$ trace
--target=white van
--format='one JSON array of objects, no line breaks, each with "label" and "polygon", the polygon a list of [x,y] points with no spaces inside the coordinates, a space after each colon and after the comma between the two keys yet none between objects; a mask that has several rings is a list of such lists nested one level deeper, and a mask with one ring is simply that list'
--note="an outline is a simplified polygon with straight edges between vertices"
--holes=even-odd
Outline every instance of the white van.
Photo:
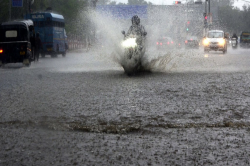
[{"label": "white van", "polygon": [[210,50],[219,51],[223,51],[223,53],[226,53],[227,51],[227,42],[225,37],[225,33],[221,30],[212,30],[208,31],[207,35],[204,39],[203,42],[204,48],[204,52],[209,52]]}]

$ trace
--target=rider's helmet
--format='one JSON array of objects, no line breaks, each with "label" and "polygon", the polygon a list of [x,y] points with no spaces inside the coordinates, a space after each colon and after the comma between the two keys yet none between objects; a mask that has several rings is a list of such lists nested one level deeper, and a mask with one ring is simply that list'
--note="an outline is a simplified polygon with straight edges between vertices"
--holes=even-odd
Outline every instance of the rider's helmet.
[{"label": "rider's helmet", "polygon": [[36,37],[39,37],[39,32],[37,32],[36,35]]},{"label": "rider's helmet", "polygon": [[136,15],[134,15],[131,20],[132,20],[132,24],[134,24],[139,25],[140,23],[140,18]]}]

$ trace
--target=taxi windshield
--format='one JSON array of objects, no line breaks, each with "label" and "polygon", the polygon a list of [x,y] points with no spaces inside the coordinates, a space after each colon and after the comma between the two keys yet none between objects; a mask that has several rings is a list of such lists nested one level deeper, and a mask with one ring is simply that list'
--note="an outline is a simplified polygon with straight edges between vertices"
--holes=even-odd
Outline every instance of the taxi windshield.
[{"label": "taxi windshield", "polygon": [[209,32],[208,34],[208,38],[223,38],[223,33],[221,32]]}]

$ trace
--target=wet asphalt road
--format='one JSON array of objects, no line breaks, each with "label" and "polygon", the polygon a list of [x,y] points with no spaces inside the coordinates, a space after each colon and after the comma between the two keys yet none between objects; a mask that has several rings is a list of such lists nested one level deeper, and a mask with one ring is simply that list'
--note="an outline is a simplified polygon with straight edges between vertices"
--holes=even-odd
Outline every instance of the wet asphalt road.
[{"label": "wet asphalt road", "polygon": [[191,50],[159,51],[149,50],[144,64],[152,72],[145,72],[132,76],[126,76],[119,64],[115,62],[115,53],[110,54],[103,50],[86,52],[82,50],[71,52],[64,58],[60,56],[56,58],[45,57],[37,63],[33,63],[29,68],[14,64],[7,65],[0,70],[0,165],[249,165],[250,145],[250,118],[250,50],[246,49],[228,50],[227,54],[212,52],[205,54],[201,50]]}]

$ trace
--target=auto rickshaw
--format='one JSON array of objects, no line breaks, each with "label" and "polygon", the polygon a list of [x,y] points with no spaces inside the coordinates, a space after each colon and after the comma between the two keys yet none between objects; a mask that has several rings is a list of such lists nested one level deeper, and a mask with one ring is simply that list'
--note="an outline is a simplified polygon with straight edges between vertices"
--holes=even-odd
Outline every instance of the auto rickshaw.
[{"label": "auto rickshaw", "polygon": [[8,63],[22,63],[26,66],[30,66],[32,59],[32,50],[31,39],[32,32],[34,29],[34,25],[32,20],[24,20],[20,21],[15,21],[5,22],[1,24],[0,29],[0,66],[5,64]]}]

